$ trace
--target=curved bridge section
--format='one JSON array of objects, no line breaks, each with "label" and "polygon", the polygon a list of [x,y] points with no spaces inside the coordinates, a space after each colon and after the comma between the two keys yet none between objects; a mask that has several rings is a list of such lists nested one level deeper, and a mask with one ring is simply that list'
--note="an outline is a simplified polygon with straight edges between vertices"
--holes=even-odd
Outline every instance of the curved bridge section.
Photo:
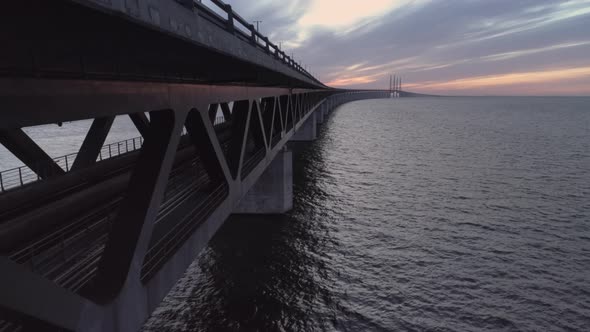
[{"label": "curved bridge section", "polygon": [[[46,331],[63,329],[73,331],[137,331],[199,252],[231,213],[280,213],[290,209],[290,152],[286,150],[286,143],[293,140],[314,140],[319,123],[337,106],[348,101],[372,98],[389,98],[389,91],[345,91],[137,82],[12,78],[0,80],[0,141],[37,174],[37,180],[5,191],[0,197],[0,267],[3,272],[0,276],[0,327],[31,328]],[[81,148],[65,168],[53,161],[21,128],[77,120],[94,119]],[[133,149],[129,140],[124,150],[107,158],[103,143],[115,116],[130,116],[142,135]]]},{"label": "curved bridge section", "polygon": [[[389,98],[393,91],[352,91],[327,88],[221,1],[163,0],[21,0],[4,3],[0,21],[0,40],[4,48],[0,58],[0,143],[26,165],[0,174],[0,331],[137,331],[231,213],[284,213],[292,206],[291,155],[286,146],[289,141],[312,141],[325,117],[340,104],[358,99]],[[91,119],[92,123],[78,152],[53,159],[22,128]],[[130,117],[141,136],[117,143],[103,145],[116,116]]]}]

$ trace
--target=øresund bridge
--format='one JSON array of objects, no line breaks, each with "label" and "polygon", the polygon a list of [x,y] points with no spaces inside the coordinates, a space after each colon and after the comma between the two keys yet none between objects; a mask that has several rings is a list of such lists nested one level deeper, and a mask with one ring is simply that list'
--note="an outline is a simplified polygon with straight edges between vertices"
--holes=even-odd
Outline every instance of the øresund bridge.
[{"label": "\u00f8resund bridge", "polygon": [[[292,207],[292,157],[287,142],[315,140],[318,127],[329,113],[343,103],[363,99],[413,96],[396,84],[385,90],[345,90],[326,87],[222,1],[164,0],[22,0],[3,3],[0,24],[0,143],[25,165],[0,173],[0,331],[137,331],[231,213],[261,214],[284,213]],[[60,123],[92,119],[92,123],[78,153],[52,159],[22,128]],[[109,145],[103,145],[116,116],[129,116],[142,136]]]}]

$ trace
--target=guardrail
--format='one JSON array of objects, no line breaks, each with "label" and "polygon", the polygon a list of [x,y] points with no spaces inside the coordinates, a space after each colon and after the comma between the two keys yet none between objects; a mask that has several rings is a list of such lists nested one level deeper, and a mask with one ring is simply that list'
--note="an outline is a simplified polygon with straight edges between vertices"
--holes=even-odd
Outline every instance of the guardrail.
[{"label": "guardrail", "polygon": [[195,8],[200,15],[243,40],[248,42],[255,47],[264,51],[276,59],[281,61],[291,68],[320,84],[323,84],[312,75],[302,66],[289,56],[275,44],[270,41],[269,38],[260,33],[252,24],[231,9],[231,5],[227,4],[220,0],[175,0],[178,2],[191,9]]},{"label": "guardrail", "polygon": [[[22,166],[11,169],[0,172],[0,192],[3,193],[9,190],[17,188],[41,180],[41,176],[27,166]],[[108,159],[139,149],[143,144],[143,137],[136,137],[129,139],[109,144],[102,147],[97,157],[97,161]],[[66,172],[70,172],[78,153],[72,153],[70,154],[54,158],[53,160],[60,168]],[[48,164],[39,163],[37,169],[51,169]]]},{"label": "guardrail", "polygon": [[[27,166],[21,166],[0,172],[0,193],[2,193],[42,180],[41,176]],[[100,161],[116,157],[124,154],[138,150],[143,144],[143,137],[137,137],[105,145],[101,149],[96,161]],[[70,154],[54,158],[53,160],[60,168],[66,172],[71,171],[78,153],[72,153]],[[213,122],[215,127],[226,122],[225,117],[216,117]],[[38,169],[51,169],[48,164],[36,164]],[[183,128],[182,135],[187,135],[186,129]]]}]

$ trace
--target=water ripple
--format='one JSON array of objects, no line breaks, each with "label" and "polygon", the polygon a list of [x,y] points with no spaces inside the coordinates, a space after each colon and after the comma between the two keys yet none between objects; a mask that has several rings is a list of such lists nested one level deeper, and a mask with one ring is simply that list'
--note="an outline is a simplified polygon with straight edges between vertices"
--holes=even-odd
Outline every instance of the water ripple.
[{"label": "water ripple", "polygon": [[287,216],[261,217],[231,217],[148,324],[145,331],[241,330],[250,331],[586,331],[590,325],[590,210],[590,98],[441,98],[363,101],[348,104],[338,109],[324,126],[319,140],[308,146],[295,146],[295,209]]}]

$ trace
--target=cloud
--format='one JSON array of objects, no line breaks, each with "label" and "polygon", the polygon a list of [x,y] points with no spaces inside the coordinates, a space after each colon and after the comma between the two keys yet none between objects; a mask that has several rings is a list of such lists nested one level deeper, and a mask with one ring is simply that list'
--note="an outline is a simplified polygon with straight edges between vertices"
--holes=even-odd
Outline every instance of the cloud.
[{"label": "cloud", "polygon": [[[390,74],[399,74],[416,89],[426,88],[428,82],[456,82],[452,84],[438,85],[437,91],[450,94],[470,92],[468,84],[474,84],[471,92],[482,93],[481,81],[472,78],[486,78],[486,91],[500,93],[508,90],[513,94],[519,91],[530,94],[533,87],[540,89],[541,83],[530,81],[515,85],[506,80],[490,79],[516,73],[550,73],[555,76],[556,71],[573,70],[590,67],[590,38],[587,33],[590,22],[590,0],[493,0],[466,0],[462,1],[434,0],[376,0],[372,1],[334,0],[298,0],[291,2],[268,0],[245,3],[234,0],[236,11],[241,6],[251,18],[264,20],[262,31],[276,41],[283,41],[283,45],[325,82],[332,85],[367,88],[382,88],[388,85]],[[558,93],[568,94],[567,85],[571,86],[571,94],[578,94],[588,85],[569,80],[569,76],[563,78]],[[580,75],[590,75],[582,70]],[[590,89],[582,94],[590,95]]]},{"label": "cloud", "polygon": [[486,88],[500,85],[505,86],[509,86],[527,84],[550,83],[556,85],[561,82],[574,81],[581,78],[590,78],[590,66],[586,67],[582,67],[559,69],[546,70],[533,72],[526,72],[512,73],[457,79],[449,81],[445,81],[418,83],[411,84],[410,87],[421,88],[426,88],[430,90],[438,90],[451,88],[464,90],[470,88],[475,89]]},{"label": "cloud", "polygon": [[298,22],[300,26],[322,26],[326,27],[339,28],[344,26],[353,24],[362,19],[368,17],[380,16],[385,11],[391,10],[400,4],[401,0],[373,0],[369,1],[347,0],[323,0],[321,1],[314,1],[305,14],[300,18]]},{"label": "cloud", "polygon": [[351,77],[339,77],[331,81],[326,83],[329,86],[339,87],[342,86],[347,86],[353,84],[365,84],[374,82],[377,80],[376,76],[353,76]]},{"label": "cloud", "polygon": [[571,42],[531,49],[525,49],[484,56],[482,57],[482,61],[499,61],[511,59],[526,56],[532,55],[540,53],[545,52],[555,51],[567,48],[590,45],[590,41],[581,41],[579,42]]},{"label": "cloud", "polygon": [[308,11],[314,0],[292,0],[287,2],[272,0],[259,0],[255,2],[231,0],[226,2],[231,5],[235,11],[247,20],[252,21],[262,21],[260,24],[260,31],[269,37],[273,42],[288,45],[294,44],[299,37],[300,29],[298,22]]}]

